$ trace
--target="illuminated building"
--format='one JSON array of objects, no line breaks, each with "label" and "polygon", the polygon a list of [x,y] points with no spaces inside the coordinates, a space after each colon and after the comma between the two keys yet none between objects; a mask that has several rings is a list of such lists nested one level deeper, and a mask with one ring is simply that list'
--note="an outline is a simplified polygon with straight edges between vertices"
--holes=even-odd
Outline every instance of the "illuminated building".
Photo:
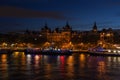
[{"label": "illuminated building", "polygon": [[41,31],[42,35],[46,36],[47,37],[47,41],[52,42],[60,42],[61,41],[66,42],[70,42],[71,38],[71,36],[72,28],[69,26],[68,21],[65,26],[61,29],[57,28],[55,30],[51,31],[46,24],[44,28],[43,27]]},{"label": "illuminated building", "polygon": [[[110,28],[101,30],[98,30],[98,27],[95,21],[94,25],[93,23],[92,30],[84,31],[76,30],[72,30],[72,29],[68,22],[66,22],[66,25],[60,28],[56,28],[53,30],[51,30],[53,29],[48,27],[47,23],[45,23],[45,26],[39,31],[40,30],[36,31],[32,31],[31,29],[31,31],[27,29],[23,34],[23,32],[19,32],[15,31],[14,33],[10,34],[11,33],[5,34],[0,34],[0,46],[4,46],[3,45],[4,42],[8,44],[7,46],[12,45],[13,47],[13,44],[18,43],[20,46],[17,45],[17,47],[21,47],[23,44],[21,43],[25,43],[26,45],[24,46],[27,46],[27,44],[34,44],[39,46],[43,46],[46,42],[50,43],[57,44],[56,46],[62,45],[60,46],[64,45],[65,48],[65,45],[70,43],[71,42],[74,46],[78,45],[77,47],[80,47],[79,44],[84,43],[82,44],[87,44],[91,45],[95,44],[93,45],[103,44],[110,43],[108,44],[115,43],[120,43],[120,31],[119,29],[115,30]],[[81,25],[80,27],[82,27]],[[84,46],[86,45],[82,45]],[[5,47],[5,44],[4,45]]]}]

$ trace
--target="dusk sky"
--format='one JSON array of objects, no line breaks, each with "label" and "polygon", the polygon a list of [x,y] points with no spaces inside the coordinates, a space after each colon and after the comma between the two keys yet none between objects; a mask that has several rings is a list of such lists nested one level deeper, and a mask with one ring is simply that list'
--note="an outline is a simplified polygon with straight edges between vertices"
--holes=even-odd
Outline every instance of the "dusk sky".
[{"label": "dusk sky", "polygon": [[49,27],[53,29],[57,27],[61,28],[66,25],[66,21],[68,21],[73,30],[91,30],[94,22],[96,21],[98,28],[99,29],[112,27],[113,29],[120,28],[120,1],[118,0],[0,0],[0,30],[1,32],[20,31],[28,29],[31,30],[39,30],[43,27],[44,27],[45,22],[47,22],[48,26]]}]

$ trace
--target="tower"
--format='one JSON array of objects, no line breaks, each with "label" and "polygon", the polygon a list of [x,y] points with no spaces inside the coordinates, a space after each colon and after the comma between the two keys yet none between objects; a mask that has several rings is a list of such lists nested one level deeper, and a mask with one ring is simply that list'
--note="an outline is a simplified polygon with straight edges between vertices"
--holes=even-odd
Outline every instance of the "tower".
[{"label": "tower", "polygon": [[47,21],[46,23],[45,21],[44,29],[48,29]]},{"label": "tower", "polygon": [[62,32],[60,33],[62,33],[62,37],[64,41],[65,42],[69,42],[71,38],[71,33],[72,29],[68,22],[69,21],[67,21],[65,26],[62,28]]},{"label": "tower", "polygon": [[94,22],[93,29],[92,31],[95,32],[97,32],[97,27],[96,22]]},{"label": "tower", "polygon": [[67,20],[65,27],[64,25],[63,30],[63,31],[68,32],[70,32],[72,29]]}]

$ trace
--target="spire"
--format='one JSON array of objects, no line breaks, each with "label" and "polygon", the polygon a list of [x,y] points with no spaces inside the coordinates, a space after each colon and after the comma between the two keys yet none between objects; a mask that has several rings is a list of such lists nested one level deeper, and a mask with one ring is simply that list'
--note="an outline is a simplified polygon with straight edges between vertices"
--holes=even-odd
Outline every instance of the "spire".
[{"label": "spire", "polygon": [[66,25],[69,25],[68,21],[66,21]]},{"label": "spire", "polygon": [[96,22],[94,22],[93,31],[97,32],[95,31],[97,31],[97,27]]},{"label": "spire", "polygon": [[94,22],[94,24],[93,28],[96,29],[97,29],[96,22]]},{"label": "spire", "polygon": [[44,28],[47,29],[48,29],[48,26],[46,21],[45,20],[45,24]]},{"label": "spire", "polygon": [[69,28],[70,28],[68,21],[66,21],[66,26],[64,27]]},{"label": "spire", "polygon": [[95,20],[94,25],[96,25],[96,21]]}]

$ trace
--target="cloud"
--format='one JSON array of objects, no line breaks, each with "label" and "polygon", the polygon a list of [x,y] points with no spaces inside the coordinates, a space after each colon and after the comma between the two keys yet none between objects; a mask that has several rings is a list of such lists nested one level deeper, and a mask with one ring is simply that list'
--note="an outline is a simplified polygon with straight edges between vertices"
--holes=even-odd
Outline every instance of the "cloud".
[{"label": "cloud", "polygon": [[64,15],[63,13],[51,11],[52,12],[48,11],[49,12],[41,11],[31,10],[20,8],[5,6],[1,6],[0,9],[0,17],[9,17],[22,18],[49,18],[56,19],[60,20],[67,19]]},{"label": "cloud", "polygon": [[4,22],[0,22],[0,26],[9,27],[14,27],[19,26],[23,26],[25,24],[16,23],[12,23]]},{"label": "cloud", "polygon": [[21,28],[21,26],[25,26],[25,24],[17,23],[4,22],[0,22],[0,26],[1,26],[0,32],[6,32],[10,31],[17,30]]}]

